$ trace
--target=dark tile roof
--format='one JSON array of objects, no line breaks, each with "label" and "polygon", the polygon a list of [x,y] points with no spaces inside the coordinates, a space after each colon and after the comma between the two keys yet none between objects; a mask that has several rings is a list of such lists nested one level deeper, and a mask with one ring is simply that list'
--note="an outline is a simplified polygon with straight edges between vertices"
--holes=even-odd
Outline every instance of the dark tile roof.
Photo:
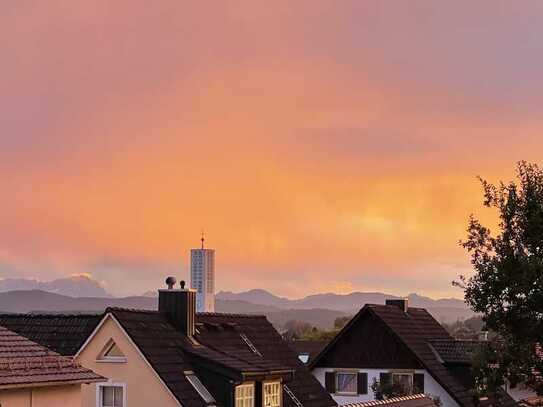
[{"label": "dark tile roof", "polygon": [[[214,314],[197,314],[198,329],[200,333],[196,335],[196,339],[212,349],[220,349],[231,354],[244,354],[250,349],[248,344],[239,335],[244,334],[257,351],[263,356],[258,358],[268,360],[269,363],[287,367],[295,371],[294,378],[286,384],[295,397],[306,407],[319,407],[336,406],[335,402],[301,361],[271,324],[264,316],[244,315]],[[296,403],[287,393],[283,392],[283,407],[297,407]]]},{"label": "dark tile roof", "polygon": [[421,362],[438,383],[462,406],[466,407],[470,407],[474,405],[473,399],[467,388],[459,383],[452,373],[443,365],[429,344],[429,340],[449,340],[453,338],[448,333],[425,309],[417,308],[409,308],[407,313],[403,312],[400,308],[394,306],[372,305],[368,305],[368,309],[384,321],[391,330],[413,353]]},{"label": "dark tile roof", "polygon": [[157,311],[133,310],[114,308],[108,308],[105,313],[111,313],[130,337],[158,375],[181,404],[186,407],[204,407],[208,405],[187,379],[185,373],[194,370],[183,350],[189,345],[187,337],[173,327],[165,316]]},{"label": "dark tile roof", "polygon": [[[165,315],[155,311],[142,311],[111,308],[107,310],[115,317],[168,387],[185,407],[201,407],[206,405],[202,398],[189,383],[183,372],[192,371],[203,361],[214,363],[236,372],[248,371],[265,373],[287,370],[295,373],[293,379],[287,383],[288,388],[305,407],[327,407],[337,405],[330,396],[290,349],[270,323],[263,316],[224,314],[196,314],[197,325],[196,344],[171,325]],[[284,407],[299,407],[289,395],[284,391]]]},{"label": "dark tile roof", "polygon": [[0,389],[19,387],[28,387],[48,385],[58,385],[78,383],[89,383],[107,380],[90,370],[77,365],[71,358],[62,356],[22,336],[3,327],[0,327]]},{"label": "dark tile roof", "polygon": [[396,397],[384,400],[375,400],[362,403],[355,403],[343,405],[342,407],[372,407],[376,406],[397,407],[437,407],[437,406],[433,399],[428,397],[423,394],[418,394],[414,395],[411,395],[399,397]]},{"label": "dark tile roof", "polygon": [[473,356],[477,349],[481,347],[482,343],[480,341],[470,340],[440,339],[433,339],[428,341],[444,363],[471,364]]},{"label": "dark tile roof", "polygon": [[75,354],[94,330],[102,318],[102,314],[42,314],[0,314],[0,325],[58,353],[65,356],[71,356]]},{"label": "dark tile roof", "polygon": [[305,363],[310,363],[326,346],[328,342],[326,341],[294,340],[296,341],[289,341],[288,344],[289,346],[298,356],[304,354],[308,355],[308,361]]},{"label": "dark tile roof", "polygon": [[171,325],[167,317],[157,311],[138,310],[117,308],[108,308],[103,315],[48,315],[14,314],[0,315],[0,325],[4,324],[20,334],[64,355],[75,355],[97,326],[104,315],[112,314],[132,340],[175,397],[186,407],[204,407],[212,403],[206,402],[186,377],[186,372],[193,372],[199,362],[206,361],[223,367],[236,374],[246,372],[268,374],[272,372],[288,373],[289,380],[284,395],[284,407],[299,407],[290,394],[306,407],[327,407],[337,405],[330,396],[291,350],[286,343],[264,316],[232,314],[203,313],[196,316],[197,327],[196,344]]},{"label": "dark tile roof", "polygon": [[446,330],[424,309],[409,307],[408,313],[393,305],[381,305],[367,304],[359,312],[340,332],[315,359],[311,365],[315,365],[343,334],[353,327],[360,318],[367,313],[371,313],[385,323],[390,332],[403,342],[411,352],[442,387],[463,407],[474,407],[474,401],[468,390],[457,380],[452,372],[448,370],[430,344],[430,341],[449,341],[453,339]]}]

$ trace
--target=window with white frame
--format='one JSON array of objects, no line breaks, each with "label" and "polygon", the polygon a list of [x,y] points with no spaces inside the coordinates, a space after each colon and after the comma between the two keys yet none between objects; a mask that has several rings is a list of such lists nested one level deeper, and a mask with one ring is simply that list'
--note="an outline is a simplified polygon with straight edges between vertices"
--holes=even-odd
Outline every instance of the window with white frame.
[{"label": "window with white frame", "polygon": [[244,383],[236,386],[235,391],[235,407],[254,407],[255,393],[254,389],[255,389],[254,383]]},{"label": "window with white frame", "polygon": [[282,395],[282,390],[281,383],[278,381],[274,382],[263,382],[263,407],[281,407]]},{"label": "window with white frame", "polygon": [[125,407],[125,390],[124,386],[120,385],[98,385],[98,407]]},{"label": "window with white frame", "polygon": [[357,393],[357,372],[336,372],[336,394],[354,395],[358,394]]},{"label": "window with white frame", "polygon": [[102,362],[126,362],[126,357],[120,348],[112,338],[106,344],[98,356],[97,361]]},{"label": "window with white frame", "polygon": [[404,393],[408,394],[412,392],[413,390],[413,374],[409,373],[393,373],[392,376],[392,382],[395,387],[397,386],[401,388]]}]

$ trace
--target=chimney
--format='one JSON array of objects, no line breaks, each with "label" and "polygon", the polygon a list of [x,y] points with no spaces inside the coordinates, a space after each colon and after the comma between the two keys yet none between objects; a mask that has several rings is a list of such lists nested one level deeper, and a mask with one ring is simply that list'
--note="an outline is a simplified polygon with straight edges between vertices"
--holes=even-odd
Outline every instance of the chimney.
[{"label": "chimney", "polygon": [[185,289],[185,281],[180,282],[181,289],[173,289],[177,279],[173,277],[166,278],[167,289],[159,289],[159,312],[165,313],[170,321],[176,328],[181,330],[186,336],[191,337],[195,334],[195,330],[196,290]]},{"label": "chimney", "polygon": [[385,305],[389,306],[395,306],[399,308],[404,312],[408,312],[408,298],[403,298],[405,299],[386,299]]}]

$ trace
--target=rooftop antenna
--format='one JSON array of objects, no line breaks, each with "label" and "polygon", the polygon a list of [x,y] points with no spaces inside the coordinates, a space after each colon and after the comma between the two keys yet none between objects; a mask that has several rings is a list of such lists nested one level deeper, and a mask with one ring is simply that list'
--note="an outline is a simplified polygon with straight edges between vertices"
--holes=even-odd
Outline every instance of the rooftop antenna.
[{"label": "rooftop antenna", "polygon": [[201,247],[202,251],[204,249],[204,245],[205,239],[204,231],[202,229],[201,236]]}]

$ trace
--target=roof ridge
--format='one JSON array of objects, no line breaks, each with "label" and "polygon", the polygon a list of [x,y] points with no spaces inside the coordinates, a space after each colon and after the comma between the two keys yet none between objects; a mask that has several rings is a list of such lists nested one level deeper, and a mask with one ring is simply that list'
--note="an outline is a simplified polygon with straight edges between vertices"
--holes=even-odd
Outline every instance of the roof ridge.
[{"label": "roof ridge", "polygon": [[196,315],[199,316],[209,316],[214,317],[212,316],[222,317],[220,316],[228,317],[228,316],[232,317],[253,318],[265,318],[267,317],[263,314],[259,314],[237,313],[231,313],[211,312],[197,312]]},{"label": "roof ridge", "polygon": [[118,307],[112,306],[114,307],[107,307],[104,312],[104,314],[106,314],[110,312],[119,311],[124,312],[144,313],[155,314],[160,312],[157,310],[141,309],[125,307]]},{"label": "roof ridge", "polygon": [[[372,307],[377,307],[390,309],[395,308],[399,308],[395,305],[380,304],[370,303],[366,303],[362,308],[367,307],[365,306]],[[422,307],[416,307],[409,305],[408,308],[408,310],[422,310],[428,312],[428,311],[426,308]]]},{"label": "roof ridge", "polygon": [[35,318],[67,317],[95,317],[103,315],[105,311],[98,311],[95,313],[86,312],[84,313],[61,313],[63,312],[55,313],[49,313],[43,312],[35,313],[31,312],[25,313],[0,313],[0,318],[18,318],[22,317]]}]

